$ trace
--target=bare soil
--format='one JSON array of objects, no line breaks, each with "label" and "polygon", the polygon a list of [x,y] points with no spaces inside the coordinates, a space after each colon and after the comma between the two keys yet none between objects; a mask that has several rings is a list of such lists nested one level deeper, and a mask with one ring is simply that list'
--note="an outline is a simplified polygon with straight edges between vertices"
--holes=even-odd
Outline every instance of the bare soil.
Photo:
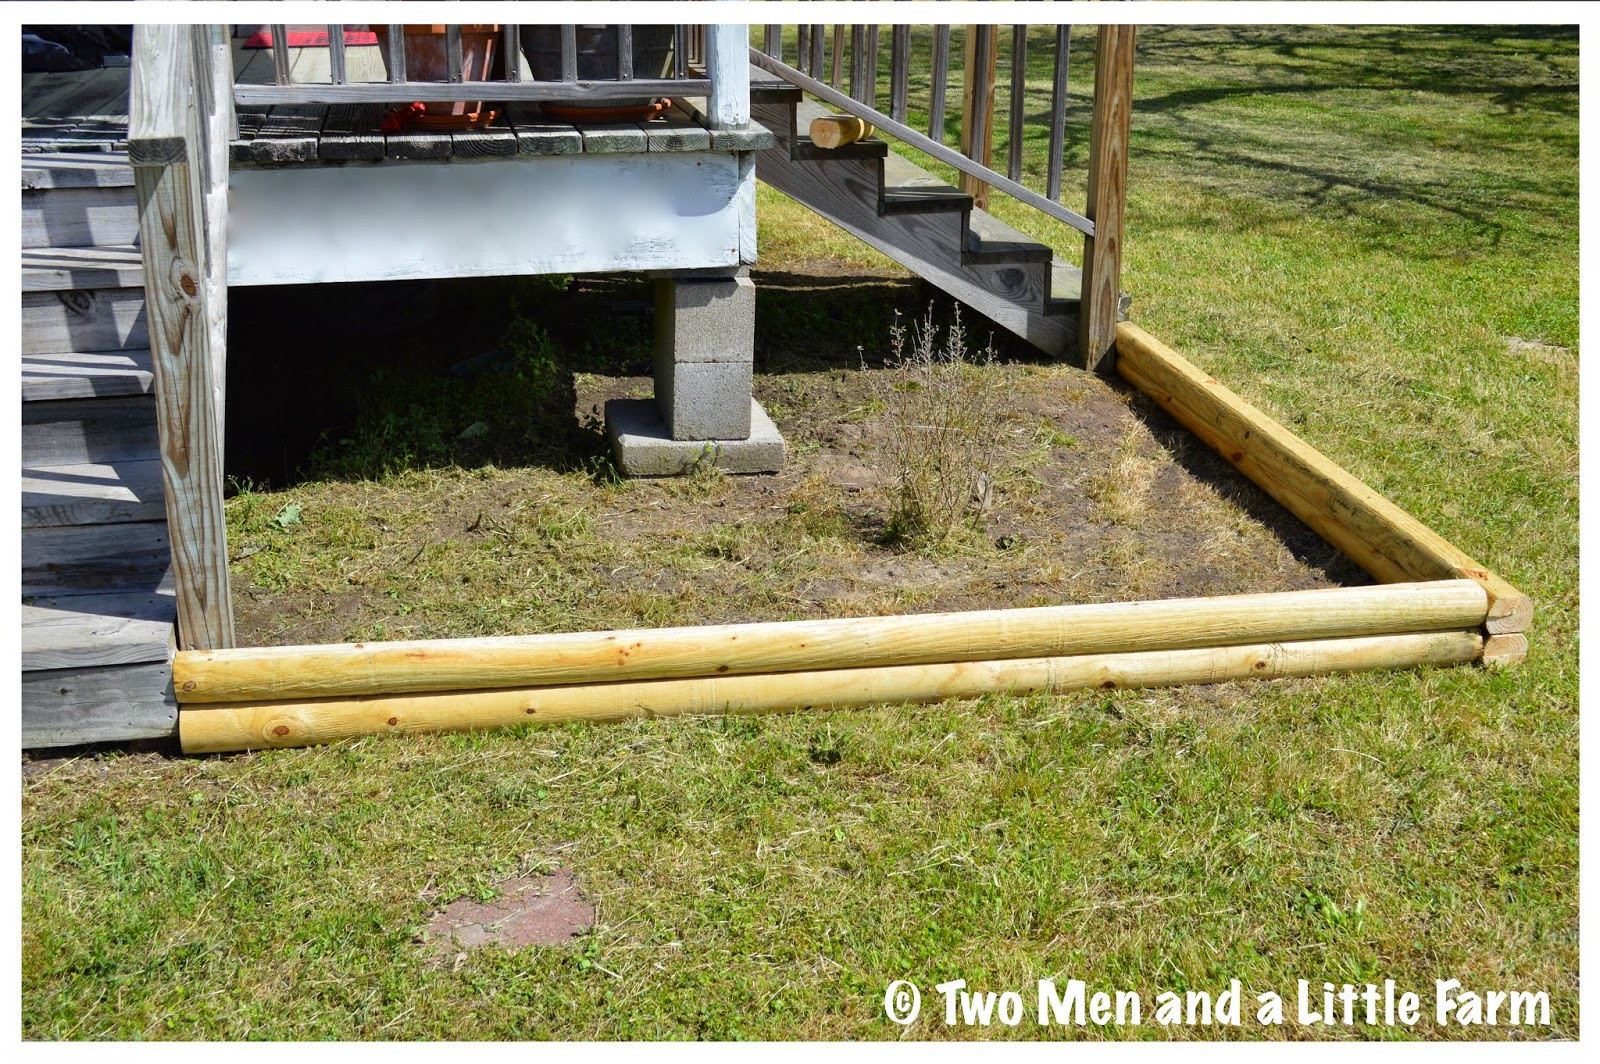
[{"label": "bare soil", "polygon": [[[771,476],[704,476],[618,485],[545,462],[524,467],[441,470],[380,481],[305,485],[283,495],[303,503],[304,528],[233,543],[237,624],[241,643],[286,644],[906,613],[1270,591],[1367,582],[1366,576],[1159,410],[1124,386],[1007,345],[991,382],[1009,394],[1008,449],[981,532],[951,551],[912,553],[884,542],[895,472],[884,464],[883,420],[874,417],[870,376],[889,372],[849,342],[868,308],[915,307],[925,294],[914,280],[810,263],[756,279],[769,317],[758,346],[756,391],[790,446],[785,470]],[[597,454],[605,448],[594,418],[608,398],[650,395],[650,377],[575,373],[569,409]],[[980,343],[991,326],[981,321],[971,331]]]}]

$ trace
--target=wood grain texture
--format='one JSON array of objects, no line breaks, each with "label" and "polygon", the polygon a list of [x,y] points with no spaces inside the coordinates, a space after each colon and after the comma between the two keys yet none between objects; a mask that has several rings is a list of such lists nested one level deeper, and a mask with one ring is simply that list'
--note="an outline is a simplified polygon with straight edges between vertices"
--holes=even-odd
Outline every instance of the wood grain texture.
[{"label": "wood grain texture", "polygon": [[121,352],[99,353],[63,353],[24,355],[21,364],[22,375],[21,388],[23,402],[47,401],[151,394],[154,388],[149,350],[133,349]]},{"label": "wood grain texture", "polygon": [[1528,650],[1528,641],[1525,635],[1521,633],[1490,634],[1486,639],[1482,660],[1485,665],[1494,666],[1507,666],[1523,662],[1526,658]]},{"label": "wood grain texture", "polygon": [[176,601],[170,592],[96,593],[37,597],[21,606],[21,662],[23,671],[92,667],[105,665],[159,662],[165,666],[172,658]]},{"label": "wood grain texture", "polygon": [[23,190],[37,190],[94,187],[116,187],[133,188],[133,176],[124,153],[64,153],[36,153],[25,155],[22,163],[21,186]]},{"label": "wood grain texture", "polygon": [[128,156],[131,165],[163,165],[185,161],[190,130],[190,93],[193,84],[192,47],[189,27],[170,24],[144,24],[133,27],[133,60],[130,71],[130,114],[128,132]]},{"label": "wood grain texture", "polygon": [[148,348],[148,327],[143,290],[139,288],[26,292],[21,295],[21,354],[28,355],[110,352]]},{"label": "wood grain texture", "polygon": [[[143,288],[143,260],[138,249],[130,243],[120,246],[76,247],[37,246],[22,249],[22,291],[65,291],[78,289]],[[137,237],[136,209],[130,192],[126,210],[134,216],[135,222],[132,236]]]},{"label": "wood grain texture", "polygon": [[1086,215],[1096,224],[1093,235],[1085,238],[1079,340],[1085,367],[1094,372],[1110,372],[1115,353],[1126,192],[1136,28],[1129,26],[1102,25],[1098,32]]},{"label": "wood grain texture", "polygon": [[24,467],[22,474],[22,527],[67,526],[165,520],[164,494],[159,460],[152,458],[52,467]]},{"label": "wood grain texture", "polygon": [[1117,371],[1329,542],[1379,580],[1389,582],[1470,578],[1484,587],[1490,597],[1486,625],[1491,634],[1525,631],[1532,617],[1532,604],[1528,597],[1416,519],[1136,325],[1124,322],[1117,330]]},{"label": "wood grain texture", "polygon": [[182,706],[179,723],[182,748],[189,753],[300,746],[377,734],[460,731],[577,720],[604,721],[675,716],[849,708],[877,704],[924,703],[991,694],[1057,693],[1086,688],[1141,688],[1470,662],[1482,653],[1483,638],[1474,630],[1132,653],[896,666],[525,689],[398,695],[359,699],[240,703],[213,707]]},{"label": "wood grain texture", "polygon": [[[709,78],[707,118],[711,129],[743,129],[750,120],[749,66],[748,27],[744,24],[712,24],[706,27],[707,71]],[[686,90],[673,91],[670,95],[697,95]]]},{"label": "wood grain texture", "polygon": [[21,593],[25,596],[62,594],[74,590],[82,592],[153,592],[166,584],[170,557],[166,525],[160,521],[105,525],[89,525],[49,528],[24,528],[22,536],[21,563]]},{"label": "wood grain texture", "polygon": [[22,410],[21,458],[25,468],[57,467],[84,464],[99,464],[154,457],[158,446],[156,406],[152,395],[24,403]]},{"label": "wood grain texture", "polygon": [[22,746],[26,749],[168,737],[176,732],[178,710],[170,695],[170,678],[164,662],[135,665],[31,672],[23,674],[21,700]]},{"label": "wood grain texture", "polygon": [[21,244],[23,248],[60,248],[132,244],[137,236],[137,214],[131,188],[119,186],[91,186],[22,191]]},{"label": "wood grain texture", "polygon": [[232,646],[234,641],[223,494],[222,439],[214,378],[217,356],[211,315],[217,312],[203,199],[205,144],[199,127],[189,128],[184,163],[136,167],[146,284],[146,307],[155,380],[164,485],[177,595],[179,644],[190,649]]},{"label": "wood grain texture", "polygon": [[1207,598],[1060,606],[938,614],[513,637],[239,649],[178,654],[174,664],[179,698],[185,702],[223,702],[614,681],[1166,649],[1474,627],[1482,622],[1488,603],[1483,590],[1470,580],[1330,589]]}]

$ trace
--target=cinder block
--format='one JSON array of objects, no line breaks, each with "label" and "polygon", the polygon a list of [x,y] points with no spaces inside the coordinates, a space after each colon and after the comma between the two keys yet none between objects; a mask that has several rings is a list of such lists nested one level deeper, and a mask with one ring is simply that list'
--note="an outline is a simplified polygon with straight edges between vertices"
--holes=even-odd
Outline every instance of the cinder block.
[{"label": "cinder block", "polygon": [[634,477],[680,476],[693,471],[696,466],[705,462],[731,473],[779,472],[785,459],[785,443],[771,419],[754,399],[747,403],[752,432],[743,440],[677,440],[670,437],[653,401],[615,399],[605,403],[605,427],[619,467],[624,474]]},{"label": "cinder block", "polygon": [[724,278],[662,278],[655,282],[655,348],[658,361],[664,358],[680,363],[753,362],[755,310],[755,289],[746,269],[741,269],[735,276]]},{"label": "cinder block", "polygon": [[658,360],[655,377],[656,403],[672,438],[679,440],[743,440],[751,434],[750,410],[753,369],[751,363],[663,363]]}]

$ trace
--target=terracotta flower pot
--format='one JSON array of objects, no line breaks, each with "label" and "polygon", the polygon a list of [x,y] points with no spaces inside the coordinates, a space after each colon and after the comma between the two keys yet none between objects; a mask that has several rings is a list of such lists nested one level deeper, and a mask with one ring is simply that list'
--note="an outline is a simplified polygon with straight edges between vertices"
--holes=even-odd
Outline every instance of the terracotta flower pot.
[{"label": "terracotta flower pot", "polygon": [[[445,25],[405,25],[405,80],[410,81],[447,81],[450,76]],[[497,75],[496,54],[500,30],[499,25],[461,25],[462,73],[464,81],[489,81]],[[485,124],[495,116],[482,101],[424,101],[423,112],[407,117],[408,125],[439,129],[463,129]],[[373,25],[380,51],[388,74],[388,26]]]}]

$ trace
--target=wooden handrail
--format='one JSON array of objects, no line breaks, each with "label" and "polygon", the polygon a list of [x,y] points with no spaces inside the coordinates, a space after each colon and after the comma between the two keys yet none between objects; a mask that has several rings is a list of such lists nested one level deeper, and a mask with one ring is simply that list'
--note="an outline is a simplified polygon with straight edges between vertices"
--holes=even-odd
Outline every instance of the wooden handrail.
[{"label": "wooden handrail", "polygon": [[752,63],[815,96],[834,107],[863,119],[879,129],[965,174],[972,176],[1089,236],[1094,235],[1095,223],[1085,216],[1049,199],[937,142],[886,114],[859,102],[823,83],[751,47],[748,52]]}]

